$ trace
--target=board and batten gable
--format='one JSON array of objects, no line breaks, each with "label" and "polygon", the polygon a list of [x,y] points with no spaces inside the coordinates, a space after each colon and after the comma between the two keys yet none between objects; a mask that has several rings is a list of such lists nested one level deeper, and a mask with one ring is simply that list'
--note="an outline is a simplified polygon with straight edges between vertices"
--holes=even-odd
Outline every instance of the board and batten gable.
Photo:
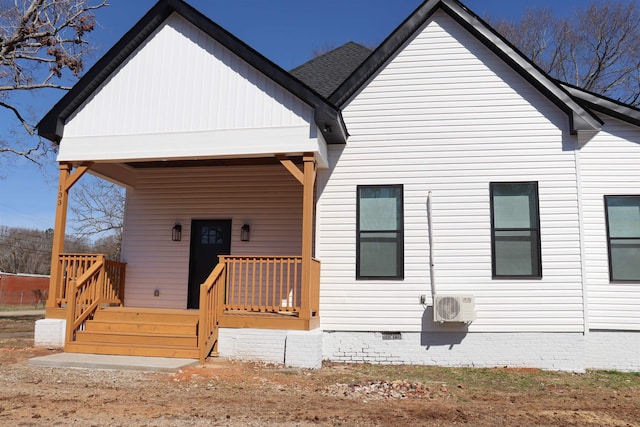
[{"label": "board and batten gable", "polygon": [[60,146],[58,161],[94,160],[98,161],[121,160],[141,160],[157,158],[187,158],[232,155],[258,155],[266,153],[319,152],[324,142],[317,137],[313,108],[243,60],[175,12],[135,51],[65,123],[64,136]]},{"label": "board and batten gable", "polygon": [[[122,261],[127,263],[127,282],[125,299],[127,306],[186,308],[190,244],[190,225],[192,219],[228,219],[232,220],[231,255],[301,255],[302,211],[302,187],[283,166],[279,165],[239,166],[150,169],[140,169],[136,188],[127,190],[126,210],[122,251]],[[240,238],[240,227],[246,223],[251,225],[251,241],[243,242]],[[171,233],[174,223],[182,224],[182,241],[172,241]],[[160,289],[160,296],[154,297],[154,289]]]},{"label": "board and batten gable", "polygon": [[579,171],[582,199],[582,209],[584,233],[586,292],[587,292],[589,328],[593,330],[640,330],[640,282],[612,283],[609,278],[609,256],[608,252],[604,196],[611,195],[631,195],[640,196],[640,128],[612,117],[603,116],[605,123],[604,128],[579,150]]},{"label": "board and batten gable", "polygon": [[[444,12],[438,10],[347,103],[342,113],[351,137],[345,146],[329,146],[330,170],[320,172],[317,223],[317,256],[321,261],[321,320],[324,331],[399,331],[416,332],[439,328],[432,321],[432,311],[420,305],[420,296],[425,294],[430,303],[429,244],[426,195],[431,191],[436,292],[475,295],[477,316],[468,331],[489,332],[546,331],[580,332],[584,330],[577,184],[574,152],[578,140],[569,134],[568,116]],[[492,280],[489,182],[538,181],[539,193],[543,278],[536,280]],[[356,280],[356,185],[380,185],[401,183],[404,187],[404,280]]]}]

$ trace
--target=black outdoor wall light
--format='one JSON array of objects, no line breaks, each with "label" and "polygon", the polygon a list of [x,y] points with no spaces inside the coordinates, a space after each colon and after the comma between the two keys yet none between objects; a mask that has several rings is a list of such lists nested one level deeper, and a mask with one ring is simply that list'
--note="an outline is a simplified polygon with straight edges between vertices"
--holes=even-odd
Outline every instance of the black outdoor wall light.
[{"label": "black outdoor wall light", "polygon": [[177,223],[173,226],[172,231],[172,241],[181,241],[181,233],[182,229],[181,224]]},{"label": "black outdoor wall light", "polygon": [[241,228],[241,241],[249,241],[250,239],[250,225],[248,224],[244,224]]}]

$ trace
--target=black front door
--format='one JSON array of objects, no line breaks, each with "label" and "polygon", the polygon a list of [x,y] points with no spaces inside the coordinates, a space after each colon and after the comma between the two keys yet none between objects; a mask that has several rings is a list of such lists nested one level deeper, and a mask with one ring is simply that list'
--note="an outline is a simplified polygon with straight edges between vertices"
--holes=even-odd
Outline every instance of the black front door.
[{"label": "black front door", "polygon": [[200,285],[204,282],[218,262],[218,255],[230,255],[231,237],[231,220],[192,220],[191,225],[190,259],[189,264],[189,279],[187,308],[191,309],[195,309],[199,308],[199,303]]}]

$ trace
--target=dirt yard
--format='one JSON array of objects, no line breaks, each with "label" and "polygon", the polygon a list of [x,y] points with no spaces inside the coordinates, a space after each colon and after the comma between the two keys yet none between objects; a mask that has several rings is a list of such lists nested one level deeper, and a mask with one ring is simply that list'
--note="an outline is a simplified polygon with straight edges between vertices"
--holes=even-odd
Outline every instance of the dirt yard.
[{"label": "dirt yard", "polygon": [[289,369],[261,364],[214,360],[201,367],[188,368],[176,373],[147,373],[128,371],[106,371],[32,367],[27,365],[28,358],[53,352],[32,347],[33,315],[16,318],[0,318],[0,426],[267,426],[388,426],[421,425],[445,426],[465,424],[476,426],[517,425],[522,426],[640,426],[640,375],[611,372],[590,372],[586,374],[557,373],[534,370],[495,369],[453,369],[426,367],[329,364],[317,371]]}]

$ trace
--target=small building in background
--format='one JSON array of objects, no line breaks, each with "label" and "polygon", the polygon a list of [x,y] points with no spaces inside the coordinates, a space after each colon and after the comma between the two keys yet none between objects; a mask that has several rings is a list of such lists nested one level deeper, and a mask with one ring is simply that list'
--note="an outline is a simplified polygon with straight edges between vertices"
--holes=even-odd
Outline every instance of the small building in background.
[{"label": "small building in background", "polygon": [[24,274],[19,274],[0,272],[0,305],[11,306],[27,306],[36,307],[40,306],[44,308],[49,285],[49,280],[50,276],[46,275]]}]

